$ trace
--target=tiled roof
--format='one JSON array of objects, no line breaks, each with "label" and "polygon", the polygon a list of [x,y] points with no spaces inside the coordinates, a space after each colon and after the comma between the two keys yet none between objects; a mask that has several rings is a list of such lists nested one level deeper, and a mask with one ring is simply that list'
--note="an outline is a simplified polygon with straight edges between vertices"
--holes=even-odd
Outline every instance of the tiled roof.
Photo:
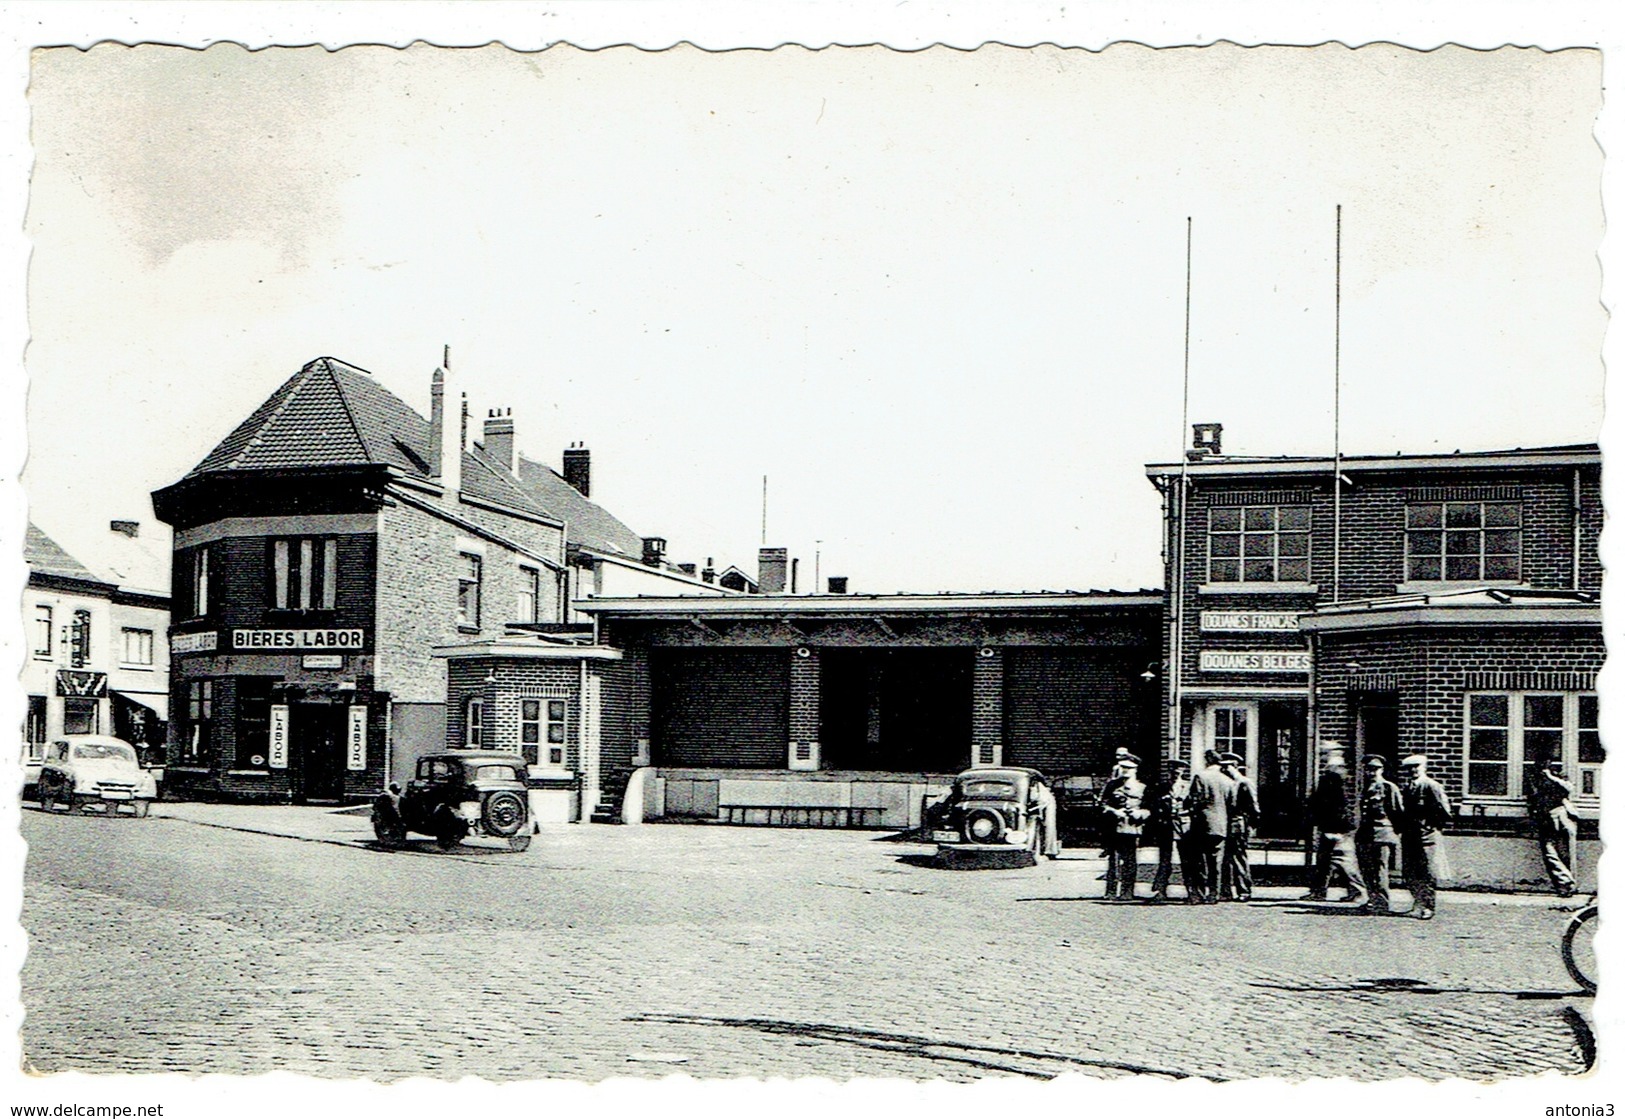
[{"label": "tiled roof", "polygon": [[[285,383],[197,465],[187,477],[221,472],[375,465],[388,466],[408,477],[428,478],[430,423],[364,370],[327,356],[311,361]],[[464,451],[462,482],[466,494],[531,513],[545,513],[510,474],[479,450]]]},{"label": "tiled roof", "polygon": [[100,584],[107,582],[94,574],[36,526],[31,523],[27,527],[24,551],[25,561],[31,573],[81,580]]},{"label": "tiled roof", "polygon": [[600,506],[584,496],[547,465],[530,460],[521,455],[518,459],[518,475],[532,501],[550,514],[565,521],[568,543],[599,551],[619,554],[642,560],[642,537]]}]

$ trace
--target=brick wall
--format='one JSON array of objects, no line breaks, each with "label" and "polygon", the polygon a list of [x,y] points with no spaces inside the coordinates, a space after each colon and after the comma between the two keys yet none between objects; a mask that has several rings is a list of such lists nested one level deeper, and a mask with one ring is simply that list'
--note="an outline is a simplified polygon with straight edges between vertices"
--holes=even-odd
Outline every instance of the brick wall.
[{"label": "brick wall", "polygon": [[973,665],[972,682],[972,761],[976,764],[990,764],[1001,761],[1004,723],[1004,650],[995,648],[988,648],[989,656],[978,655]]},{"label": "brick wall", "polygon": [[579,737],[581,712],[580,661],[509,660],[477,658],[448,661],[446,748],[463,747],[467,699],[477,695],[485,700],[482,748],[524,754],[520,733],[520,704],[523,699],[564,699],[567,703],[565,767],[577,771],[583,768]]},{"label": "brick wall", "polygon": [[393,504],[379,512],[376,596],[377,625],[376,638],[378,686],[390,692],[398,702],[443,702],[445,694],[445,663],[432,658],[432,647],[460,640],[456,622],[457,556],[453,526],[409,505]]},{"label": "brick wall", "polygon": [[801,656],[799,649],[789,659],[788,686],[788,736],[790,741],[798,743],[818,742],[820,738],[820,685],[821,679],[819,649],[802,647],[806,648],[807,656]]},{"label": "brick wall", "polygon": [[1108,773],[1116,746],[1126,746],[1143,757],[1148,767],[1158,752],[1157,689],[1137,678],[1150,654],[1108,654],[1091,650],[1051,650],[1009,649],[1004,654],[1004,757],[1007,764],[1035,767],[1053,776]]},{"label": "brick wall", "polygon": [[787,650],[745,649],[708,649],[704,650],[658,650],[651,660],[655,763],[668,766],[752,768],[784,768],[789,727]]}]

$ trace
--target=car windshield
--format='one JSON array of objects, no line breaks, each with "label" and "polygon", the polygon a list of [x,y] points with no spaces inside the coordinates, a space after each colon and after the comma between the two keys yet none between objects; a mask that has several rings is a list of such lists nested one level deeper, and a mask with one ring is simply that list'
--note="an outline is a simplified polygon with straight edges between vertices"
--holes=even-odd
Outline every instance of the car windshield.
[{"label": "car windshield", "polygon": [[980,798],[1016,798],[1017,790],[1013,782],[1002,780],[975,780],[963,782],[962,796]]},{"label": "car windshield", "polygon": [[74,746],[73,757],[77,759],[119,759],[134,762],[136,758],[132,748],[124,745],[100,743],[84,743]]},{"label": "car windshield", "polygon": [[512,766],[491,764],[478,766],[474,771],[474,780],[509,781],[519,780],[517,773]]}]

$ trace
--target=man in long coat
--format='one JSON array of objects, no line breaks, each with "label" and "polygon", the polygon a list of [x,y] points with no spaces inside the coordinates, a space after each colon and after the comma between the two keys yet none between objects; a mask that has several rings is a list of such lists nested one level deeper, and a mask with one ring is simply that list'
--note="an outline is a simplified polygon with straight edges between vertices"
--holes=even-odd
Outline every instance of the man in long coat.
[{"label": "man in long coat", "polygon": [[1190,767],[1188,763],[1175,759],[1167,759],[1164,765],[1165,776],[1152,797],[1151,819],[1147,832],[1158,849],[1158,862],[1152,886],[1152,899],[1166,900],[1176,851],[1179,855],[1188,897],[1192,883],[1195,863],[1189,843],[1190,815],[1187,799],[1190,785]]},{"label": "man in long coat", "polygon": [[1325,901],[1333,870],[1340,872],[1347,881],[1348,892],[1342,900],[1362,905],[1368,901],[1368,891],[1356,861],[1353,834],[1355,829],[1341,744],[1328,740],[1321,747],[1323,770],[1308,803],[1309,822],[1318,834],[1311,887],[1304,900]]},{"label": "man in long coat", "polygon": [[1195,860],[1196,880],[1188,884],[1187,900],[1194,903],[1216,903],[1220,884],[1220,860],[1229,832],[1229,803],[1232,797],[1230,780],[1219,770],[1217,753],[1210,750],[1205,753],[1203,767],[1193,773],[1187,801],[1191,824],[1189,839]]},{"label": "man in long coat", "polygon": [[1577,832],[1576,819],[1570,801],[1573,786],[1563,777],[1562,762],[1552,757],[1540,767],[1528,792],[1529,811],[1548,876],[1555,891],[1564,898],[1576,894],[1577,886],[1572,869]]},{"label": "man in long coat", "polygon": [[1442,870],[1442,830],[1452,817],[1450,802],[1442,786],[1426,775],[1426,756],[1413,754],[1401,762],[1403,816],[1400,828],[1401,847],[1406,882],[1415,899],[1411,912],[1421,920],[1433,919],[1436,907],[1437,884]]},{"label": "man in long coat", "polygon": [[1219,756],[1221,771],[1231,783],[1227,805],[1228,824],[1221,873],[1220,898],[1246,903],[1252,899],[1253,884],[1250,869],[1250,843],[1258,815],[1256,790],[1242,768],[1242,757],[1228,752]]}]

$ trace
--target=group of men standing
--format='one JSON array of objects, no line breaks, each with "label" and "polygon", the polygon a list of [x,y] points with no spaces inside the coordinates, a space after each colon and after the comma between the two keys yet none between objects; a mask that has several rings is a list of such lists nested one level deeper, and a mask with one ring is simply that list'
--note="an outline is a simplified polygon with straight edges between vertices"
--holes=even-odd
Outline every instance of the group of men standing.
[{"label": "group of men standing", "polygon": [[[1257,794],[1240,755],[1206,751],[1200,769],[1173,758],[1166,762],[1163,780],[1151,790],[1138,777],[1139,758],[1120,748],[1100,801],[1108,821],[1107,898],[1133,899],[1138,878],[1138,848],[1144,836],[1159,850],[1151,898],[1166,901],[1177,852],[1188,903],[1248,902],[1254,894],[1248,852],[1258,817]],[[1402,760],[1400,785],[1385,779],[1383,758],[1369,757],[1358,797],[1351,795],[1341,744],[1328,741],[1322,745],[1322,770],[1307,807],[1317,837],[1308,900],[1325,901],[1334,872],[1347,882],[1344,900],[1371,914],[1391,913],[1390,877],[1402,864],[1415,903],[1409,912],[1424,920],[1434,917],[1438,881],[1445,873],[1442,831],[1452,815],[1445,789],[1426,775],[1426,757],[1416,754]]]}]

